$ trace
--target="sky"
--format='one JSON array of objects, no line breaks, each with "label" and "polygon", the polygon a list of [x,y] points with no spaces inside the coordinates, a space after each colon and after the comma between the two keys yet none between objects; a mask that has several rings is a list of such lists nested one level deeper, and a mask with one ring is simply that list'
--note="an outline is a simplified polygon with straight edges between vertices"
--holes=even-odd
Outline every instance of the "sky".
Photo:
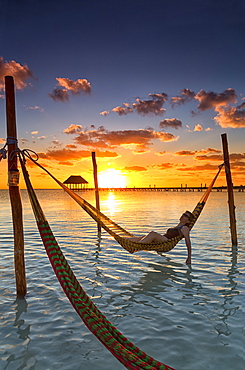
[{"label": "sky", "polygon": [[[245,185],[245,41],[245,3],[241,1],[157,0],[146,1],[142,0],[92,0],[88,1],[78,0],[60,1],[1,0],[0,27],[0,149],[6,143],[6,124],[4,75],[14,76],[16,91],[16,113],[19,149],[32,149],[38,154],[39,162],[61,181],[65,181],[70,175],[80,175],[93,187],[93,170],[91,152],[95,151],[99,175],[99,187],[125,186],[132,187],[198,186],[208,184],[214,176],[223,160],[221,134],[227,133],[233,181],[234,185]],[[57,188],[57,184],[35,165],[27,163],[34,188]],[[0,161],[0,189],[7,189],[7,161]],[[216,184],[225,185],[224,170]],[[20,187],[25,187],[21,177]]]}]

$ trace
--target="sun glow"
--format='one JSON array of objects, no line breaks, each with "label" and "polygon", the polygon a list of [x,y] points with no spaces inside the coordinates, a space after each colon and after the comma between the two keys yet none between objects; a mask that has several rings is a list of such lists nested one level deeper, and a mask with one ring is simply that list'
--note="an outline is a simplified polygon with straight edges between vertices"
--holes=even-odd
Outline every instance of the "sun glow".
[{"label": "sun glow", "polygon": [[126,187],[126,177],[122,174],[120,170],[110,169],[106,169],[108,170],[103,171],[98,174],[98,184],[100,188],[122,188]]}]

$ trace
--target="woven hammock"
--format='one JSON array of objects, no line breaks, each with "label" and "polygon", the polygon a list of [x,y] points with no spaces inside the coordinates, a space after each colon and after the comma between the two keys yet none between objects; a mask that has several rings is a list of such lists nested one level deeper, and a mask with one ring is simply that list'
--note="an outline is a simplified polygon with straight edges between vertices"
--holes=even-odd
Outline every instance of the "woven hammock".
[{"label": "woven hammock", "polygon": [[117,328],[113,326],[110,322],[101,312],[92,301],[81,286],[69,265],[59,246],[45,217],[30,181],[29,176],[22,159],[20,158],[23,173],[28,193],[36,220],[41,237],[51,264],[56,275],[66,295],[82,320],[88,328],[102,343],[127,369],[136,370],[174,370],[173,368],[162,363],[156,360],[142,351],[125,337]]},{"label": "woven hammock", "polygon": [[[105,230],[125,249],[129,252],[132,253],[142,250],[162,252],[167,252],[174,248],[175,246],[184,236],[181,235],[163,242],[155,243],[141,243],[129,240],[128,241],[128,237],[133,237],[134,235],[124,229],[109,218],[80,196],[70,189],[56,178],[45,168],[36,161],[29,157],[35,163],[53,178],[75,201]],[[191,230],[199,217],[220,172],[222,167],[222,164],[219,168],[217,173],[202,197],[192,212],[194,216],[192,221],[189,226],[190,231]]]}]

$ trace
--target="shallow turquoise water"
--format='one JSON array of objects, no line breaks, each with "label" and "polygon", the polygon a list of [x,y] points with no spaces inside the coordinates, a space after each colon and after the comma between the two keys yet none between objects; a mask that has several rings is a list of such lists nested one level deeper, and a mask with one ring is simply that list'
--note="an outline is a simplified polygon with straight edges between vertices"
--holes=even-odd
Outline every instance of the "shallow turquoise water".
[{"label": "shallow turquoise water", "polygon": [[[154,252],[139,252],[132,255],[125,251],[105,232],[98,238],[96,225],[83,210],[61,190],[38,190],[37,194],[46,216],[61,248],[81,284],[97,306],[119,330],[135,344],[155,358],[179,370],[226,369],[242,370],[245,366],[244,359],[244,299],[245,193],[235,193],[238,240],[238,248],[231,247],[227,203],[227,193],[212,192],[203,213],[191,233],[193,253],[191,269],[185,265],[186,247],[182,241],[170,252],[162,256]],[[15,281],[13,263],[13,243],[11,213],[7,190],[0,192],[0,241],[1,249],[0,278],[1,326],[0,347],[0,369],[14,370],[19,369],[58,369],[111,370],[124,368],[87,329],[66,298],[53,272],[39,236],[26,192],[22,190],[25,236],[25,250],[28,293],[25,300],[15,300]],[[132,193],[116,193],[106,192],[101,194],[101,210],[111,218],[136,235],[141,235],[153,229],[162,233],[167,228],[176,224],[182,211],[192,210],[200,197],[200,193],[150,193],[146,192]],[[94,203],[94,193],[82,193],[86,199]]]}]

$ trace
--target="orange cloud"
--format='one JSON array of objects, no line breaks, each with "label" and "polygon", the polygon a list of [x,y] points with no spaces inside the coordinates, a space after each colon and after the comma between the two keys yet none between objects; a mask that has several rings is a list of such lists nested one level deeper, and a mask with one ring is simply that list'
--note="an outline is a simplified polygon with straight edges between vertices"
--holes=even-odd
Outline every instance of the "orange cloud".
[{"label": "orange cloud", "polygon": [[163,132],[155,132],[156,137],[160,139],[159,140],[163,142],[170,141],[176,141],[180,138],[179,137],[178,135],[177,137],[172,134]]},{"label": "orange cloud", "polygon": [[76,145],[72,144],[68,144],[67,143],[66,148],[72,149],[76,149],[78,147]]},{"label": "orange cloud", "polygon": [[74,134],[78,133],[82,130],[82,126],[80,125],[71,124],[68,128],[66,128],[63,132],[67,134]]},{"label": "orange cloud", "polygon": [[156,165],[153,165],[153,168],[158,168],[156,169],[163,170],[170,169],[175,167],[177,166],[173,163],[166,163],[168,162]]},{"label": "orange cloud", "polygon": [[72,94],[82,94],[80,93],[90,94],[91,92],[91,85],[88,81],[87,79],[79,79],[76,81],[74,81],[68,78],[56,78],[57,82],[58,80],[58,85],[64,87],[66,90],[71,91]]},{"label": "orange cloud", "polygon": [[194,127],[194,131],[202,131],[203,129],[201,125],[202,124],[198,124]]},{"label": "orange cloud", "polygon": [[245,126],[245,102],[240,105],[236,107],[230,107],[226,109],[225,109],[221,107],[216,108],[217,113],[218,111],[218,116],[214,117],[214,119],[220,126],[224,128],[228,127],[235,128],[244,128]]},{"label": "orange cloud", "polygon": [[103,111],[99,114],[105,116],[111,113],[108,111]]},{"label": "orange cloud", "polygon": [[205,165],[196,166],[188,167],[179,167],[178,170],[181,171],[186,171],[184,172],[193,171],[201,171],[206,170],[210,171],[211,170],[216,170],[217,172],[218,166],[213,165],[209,164],[205,164]]},{"label": "orange cloud", "polygon": [[199,100],[199,102],[198,109],[202,111],[203,111],[221,106],[225,106],[229,104],[230,103],[235,103],[236,101],[237,95],[235,90],[231,88],[227,88],[224,92],[220,93],[215,93],[211,91],[207,93],[203,88],[197,95],[196,93],[195,99]]},{"label": "orange cloud", "polygon": [[[215,155],[200,155],[195,157],[196,160],[207,160],[218,161],[222,161],[223,159],[223,155],[219,154],[221,155],[216,154],[218,155],[213,154]],[[229,157],[230,161],[239,161],[245,159],[245,153],[232,153],[228,155],[230,156]]]},{"label": "orange cloud", "polygon": [[135,172],[147,171],[147,168],[140,166],[131,166],[129,167],[124,167],[123,170],[128,171],[137,171]]},{"label": "orange cloud", "polygon": [[173,153],[176,155],[183,156],[189,156],[197,154],[202,154],[215,153],[219,153],[222,151],[215,148],[209,148],[208,146],[208,148],[200,150],[200,151],[195,150],[193,151],[188,150],[184,150],[177,152]]},{"label": "orange cloud", "polygon": [[[74,165],[74,161],[80,161],[84,159],[92,157],[91,156],[91,151],[85,150],[72,150],[68,148],[62,148],[64,149],[49,150],[48,149],[46,153],[38,153],[39,158],[45,159],[48,160],[55,160],[62,164],[70,165]],[[118,154],[114,152],[106,151],[99,151],[97,152],[96,153],[97,157],[106,158],[104,157],[109,158],[113,157],[114,158],[118,156]]]},{"label": "orange cloud", "polygon": [[168,153],[167,151],[162,151],[160,152],[156,152],[155,154],[159,156],[162,156]]},{"label": "orange cloud", "polygon": [[196,151],[184,150],[180,151],[173,153],[178,156],[191,156],[196,154]]},{"label": "orange cloud", "polygon": [[83,93],[86,94],[90,94],[91,92],[91,84],[85,79],[79,79],[76,81],[72,80],[68,78],[55,78],[58,82],[58,86],[64,87],[64,89],[57,88],[59,87],[54,88],[53,92],[47,95],[55,101],[65,102],[69,101],[69,92],[70,92],[74,95],[79,95]]},{"label": "orange cloud", "polygon": [[9,75],[13,76],[14,78],[15,85],[17,89],[24,89],[27,85],[27,80],[31,78],[33,79],[35,78],[32,71],[31,71],[27,65],[22,66],[22,65],[18,63],[13,60],[9,62],[4,62],[4,61],[3,57],[0,57],[0,90],[4,90],[5,84],[4,80],[4,76]]},{"label": "orange cloud", "polygon": [[220,163],[223,159],[223,156],[221,155],[198,155],[194,158],[197,160],[206,160],[211,161],[209,160],[214,161],[220,161]]},{"label": "orange cloud", "polygon": [[[124,103],[123,106],[124,107],[121,107],[119,106],[112,109],[112,112],[115,112],[119,114],[119,116],[126,115],[129,113],[132,113],[133,111],[133,110],[128,104]],[[103,113],[102,111],[101,115]]]},{"label": "orange cloud", "polygon": [[144,151],[149,150],[149,146],[152,145],[152,141],[157,139],[163,142],[176,140],[179,138],[169,133],[161,132],[157,132],[150,128],[146,129],[132,130],[112,131],[106,130],[102,125],[98,129],[94,129],[94,126],[91,126],[92,129],[85,128],[83,131],[81,125],[71,125],[62,132],[69,134],[79,133],[74,139],[76,144],[82,145],[94,148],[112,148],[122,146],[128,147],[133,150],[132,148],[136,148],[138,153]]}]

